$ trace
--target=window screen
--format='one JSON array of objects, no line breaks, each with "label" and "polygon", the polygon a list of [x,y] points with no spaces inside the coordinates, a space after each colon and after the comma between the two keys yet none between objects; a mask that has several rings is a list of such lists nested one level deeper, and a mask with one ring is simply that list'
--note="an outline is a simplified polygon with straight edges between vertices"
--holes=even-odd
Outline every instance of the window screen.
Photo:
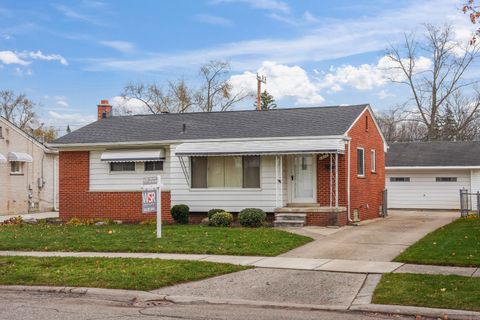
[{"label": "window screen", "polygon": [[113,172],[131,171],[135,171],[135,162],[113,162],[115,163],[110,163],[110,171]]},{"label": "window screen", "polygon": [[436,182],[457,182],[457,177],[436,177]]},{"label": "window screen", "polygon": [[410,177],[390,177],[390,182],[410,182]]},{"label": "window screen", "polygon": [[145,162],[145,171],[162,171],[163,169],[163,161],[152,161],[148,162]]}]

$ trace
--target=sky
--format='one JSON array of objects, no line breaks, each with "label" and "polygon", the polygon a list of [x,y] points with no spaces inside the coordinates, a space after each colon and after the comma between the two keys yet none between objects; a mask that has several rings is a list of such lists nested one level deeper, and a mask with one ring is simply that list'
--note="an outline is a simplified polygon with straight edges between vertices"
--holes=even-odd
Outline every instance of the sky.
[{"label": "sky", "polygon": [[[381,0],[364,1],[352,0],[320,1],[314,0],[293,1],[281,0],[120,0],[114,1],[98,0],[58,1],[38,0],[3,0],[0,4],[0,90],[13,90],[18,93],[23,93],[39,104],[37,111],[42,123],[56,127],[62,135],[67,125],[74,129],[96,120],[96,106],[102,98],[118,104],[123,87],[130,82],[147,82],[165,85],[168,80],[183,79],[193,87],[199,84],[198,67],[212,60],[228,60],[231,64],[230,82],[237,88],[250,91],[256,88],[255,74],[259,72],[267,77],[266,89],[274,96],[279,108],[370,103],[377,110],[383,110],[405,101],[409,94],[405,87],[389,82],[385,71],[385,48],[400,43],[405,33],[415,32],[419,36],[424,32],[423,23],[443,24],[448,23],[454,25],[457,40],[466,42],[475,28],[460,10],[462,0],[385,1]],[[253,99],[238,105],[237,109],[251,108],[254,103]],[[423,56],[418,65],[429,68],[430,59]],[[476,64],[470,76],[475,77]]]}]

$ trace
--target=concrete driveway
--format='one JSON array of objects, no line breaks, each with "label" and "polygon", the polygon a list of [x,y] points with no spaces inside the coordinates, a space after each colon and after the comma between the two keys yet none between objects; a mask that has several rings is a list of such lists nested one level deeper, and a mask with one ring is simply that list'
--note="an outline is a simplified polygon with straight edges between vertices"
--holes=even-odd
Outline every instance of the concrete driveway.
[{"label": "concrete driveway", "polygon": [[457,212],[421,211],[396,211],[390,210],[388,218],[380,218],[362,223],[358,226],[348,226],[341,228],[306,227],[299,229],[291,229],[290,231],[312,237],[315,241],[281,255],[285,257],[342,259],[376,261],[391,261],[401,252],[430,232],[454,220],[461,215]]}]

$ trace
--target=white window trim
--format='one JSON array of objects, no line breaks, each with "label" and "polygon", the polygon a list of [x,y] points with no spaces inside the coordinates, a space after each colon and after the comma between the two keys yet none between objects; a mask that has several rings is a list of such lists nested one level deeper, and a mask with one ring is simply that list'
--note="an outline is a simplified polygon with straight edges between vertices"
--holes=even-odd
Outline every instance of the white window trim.
[{"label": "white window trim", "polygon": [[[260,154],[259,157],[260,162],[259,171],[260,187],[253,188],[237,187],[213,187],[197,188],[193,188],[191,179],[190,178],[189,190],[193,192],[198,191],[202,192],[215,191],[221,192],[224,191],[238,191],[242,192],[255,191],[260,191],[263,189],[262,186],[262,176],[263,172],[262,163],[262,157]],[[191,156],[190,158],[189,156],[189,170],[192,170]],[[208,175],[207,177],[207,186],[208,184]],[[223,156],[225,157],[229,157],[228,154],[227,156]],[[212,156],[204,156],[207,157],[207,158]],[[244,157],[244,155],[243,155],[239,157]],[[242,165],[243,165],[243,159],[242,161]],[[243,167],[242,166],[242,171],[243,171]],[[243,172],[242,173],[243,176]]]},{"label": "white window trim", "polygon": [[[24,162],[17,161],[13,161],[11,162],[10,163],[10,175],[23,175],[24,173]],[[19,167],[19,171],[13,171],[11,170],[13,162],[14,163],[18,163]]]},{"label": "white window trim", "polygon": [[371,151],[371,161],[370,163],[371,167],[371,171],[372,173],[376,173],[376,151],[377,150],[373,149]]},{"label": "white window trim", "polygon": [[[357,177],[365,177],[365,149],[362,147],[357,147]],[[362,150],[363,159],[362,164],[362,169],[363,173],[361,174],[358,173],[358,150]]]}]

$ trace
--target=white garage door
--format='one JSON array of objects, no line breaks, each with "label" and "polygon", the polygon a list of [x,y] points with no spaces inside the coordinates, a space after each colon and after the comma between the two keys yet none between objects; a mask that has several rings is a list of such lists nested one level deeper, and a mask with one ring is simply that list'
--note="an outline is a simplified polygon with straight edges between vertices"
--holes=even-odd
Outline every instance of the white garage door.
[{"label": "white garage door", "polygon": [[445,209],[459,209],[459,190],[463,188],[470,189],[470,171],[457,170],[451,171],[422,171],[417,170],[413,171],[391,171],[387,172],[386,185],[388,192],[388,208]]}]

